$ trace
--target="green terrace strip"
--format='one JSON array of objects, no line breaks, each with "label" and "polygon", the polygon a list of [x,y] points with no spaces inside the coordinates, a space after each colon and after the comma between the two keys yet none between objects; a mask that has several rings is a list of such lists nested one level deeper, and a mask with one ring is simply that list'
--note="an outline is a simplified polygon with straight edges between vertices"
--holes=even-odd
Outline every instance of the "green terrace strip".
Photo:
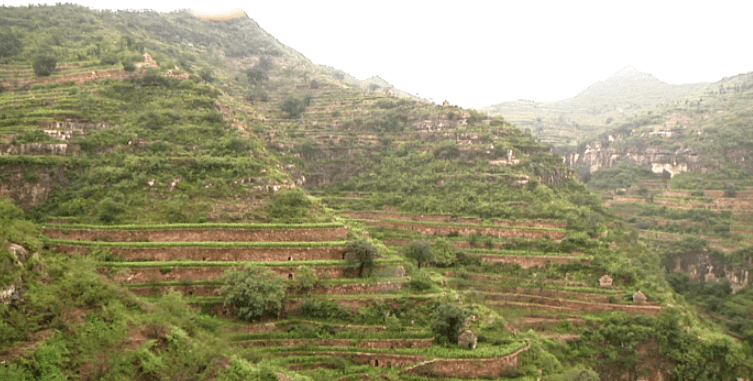
[{"label": "green terrace strip", "polygon": [[448,348],[437,346],[432,346],[425,348],[403,348],[387,349],[347,347],[327,347],[315,346],[293,347],[263,347],[257,348],[259,351],[267,353],[285,353],[301,351],[314,353],[319,352],[371,353],[396,354],[421,356],[425,356],[426,360],[437,358],[444,359],[467,359],[496,358],[506,356],[526,347],[526,342],[522,341],[516,341],[505,345],[494,346],[483,343],[479,344],[476,349],[471,351],[466,349],[455,347]]},{"label": "green terrace strip", "polygon": [[26,155],[0,155],[0,165],[26,165],[30,164],[37,165],[54,165],[85,166],[89,166],[90,162],[79,157],[59,156],[48,156]]},{"label": "green terrace strip", "polygon": [[488,282],[469,280],[459,280],[456,278],[450,282],[459,285],[477,286],[508,287],[516,287],[530,289],[538,289],[560,291],[567,291],[605,295],[625,295],[628,293],[624,290],[616,289],[607,289],[588,287],[557,286],[549,285],[538,285],[534,283],[514,282]]},{"label": "green terrace strip", "polygon": [[238,242],[233,241],[223,242],[208,241],[198,242],[182,242],[178,241],[156,242],[118,242],[65,240],[41,238],[42,242],[49,244],[68,245],[91,247],[115,247],[140,248],[190,247],[222,248],[265,247],[344,247],[347,241],[322,241],[300,242],[274,241],[260,241]]},{"label": "green terrace strip", "polygon": [[565,232],[567,229],[557,228],[533,227],[523,226],[491,225],[493,224],[477,224],[463,223],[441,222],[419,221],[408,220],[388,219],[372,220],[374,219],[353,219],[354,221],[363,222],[387,222],[405,224],[437,226],[457,227],[478,228],[492,228],[496,229],[519,230],[553,231],[558,231]]},{"label": "green terrace strip", "polygon": [[[159,267],[227,267],[250,265],[255,266],[278,267],[317,266],[327,266],[325,265],[336,266],[344,265],[348,262],[344,260],[310,260],[288,261],[202,261],[187,260],[183,261],[154,261],[132,262],[97,262],[96,265],[100,267],[142,268]],[[376,264],[387,263],[400,263],[404,262],[404,258],[400,257],[395,257],[391,258],[374,260]]]},{"label": "green terrace strip", "polygon": [[487,249],[469,248],[460,250],[466,253],[501,256],[524,256],[547,257],[558,257],[581,258],[591,258],[587,255],[576,255],[560,252],[549,252],[551,253],[536,251],[501,250]]},{"label": "green terrace strip", "polygon": [[86,229],[93,230],[131,230],[135,231],[144,230],[200,229],[243,229],[266,230],[305,229],[319,229],[345,227],[342,223],[330,222],[332,223],[310,223],[296,224],[274,223],[257,223],[253,224],[243,223],[186,223],[164,224],[126,225],[105,225],[83,224],[46,224],[42,227],[64,230],[82,230]]},{"label": "green terrace strip", "polygon": [[[223,285],[224,283],[219,280],[198,280],[194,281],[172,281],[162,282],[134,283],[124,284],[125,287],[157,287],[180,286],[207,285]],[[367,279],[357,278],[348,278],[326,279],[320,281],[319,283],[323,286],[334,284],[371,284],[391,282],[405,281],[405,278],[390,277],[392,278],[371,278]],[[285,284],[289,286],[296,286],[296,281],[285,280]]]},{"label": "green terrace strip", "polygon": [[322,294],[300,295],[288,295],[287,299],[371,299],[400,299],[423,300],[427,300],[445,297],[447,296],[443,293],[425,294],[418,295],[412,294],[405,294],[400,290],[395,290],[394,293],[388,294]]},{"label": "green terrace strip", "polygon": [[234,341],[257,340],[280,339],[350,339],[354,340],[365,339],[425,339],[433,337],[433,332],[425,330],[393,332],[386,331],[380,332],[368,332],[344,330],[340,330],[333,334],[329,334],[322,337],[317,336],[315,332],[304,334],[295,331],[287,332],[248,333],[240,334],[235,334],[230,339]]}]

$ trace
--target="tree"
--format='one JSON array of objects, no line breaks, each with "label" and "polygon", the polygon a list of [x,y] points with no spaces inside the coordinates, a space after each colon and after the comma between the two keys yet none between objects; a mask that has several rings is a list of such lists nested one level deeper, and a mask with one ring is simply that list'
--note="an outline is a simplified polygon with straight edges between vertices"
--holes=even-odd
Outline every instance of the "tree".
[{"label": "tree", "polygon": [[35,59],[33,64],[33,68],[37,76],[49,76],[56,67],[57,63],[55,58],[51,56],[40,56]]},{"label": "tree", "polygon": [[280,107],[282,111],[287,113],[289,119],[295,119],[300,117],[305,110],[305,105],[303,100],[297,97],[292,95],[288,95],[283,101]]},{"label": "tree", "polygon": [[434,263],[439,266],[451,266],[456,260],[458,251],[456,247],[444,238],[439,238],[441,239],[437,239],[432,247],[432,251],[434,254]]},{"label": "tree", "polygon": [[414,240],[409,243],[405,246],[404,251],[404,255],[408,258],[412,259],[416,261],[419,269],[426,263],[433,263],[435,260],[435,256],[432,250],[432,248],[429,242],[418,240]]},{"label": "tree", "polygon": [[0,34],[0,58],[11,57],[21,53],[23,50],[23,45],[21,41],[14,34],[8,33]]},{"label": "tree", "polygon": [[450,343],[457,343],[459,333],[467,317],[471,315],[470,311],[461,307],[451,304],[442,304],[434,310],[432,317],[431,329],[438,341],[446,341]]},{"label": "tree", "polygon": [[376,258],[380,256],[378,249],[370,242],[364,239],[357,239],[348,242],[346,246],[345,261],[346,259],[346,268],[355,274],[358,277],[369,276],[373,270]]},{"label": "tree", "polygon": [[221,279],[224,284],[220,292],[226,293],[225,306],[232,306],[237,317],[243,320],[250,321],[269,315],[279,315],[282,308],[282,301],[285,296],[285,287],[284,280],[279,277],[275,277],[273,272],[268,269],[246,266],[240,270],[231,270],[225,273]]}]

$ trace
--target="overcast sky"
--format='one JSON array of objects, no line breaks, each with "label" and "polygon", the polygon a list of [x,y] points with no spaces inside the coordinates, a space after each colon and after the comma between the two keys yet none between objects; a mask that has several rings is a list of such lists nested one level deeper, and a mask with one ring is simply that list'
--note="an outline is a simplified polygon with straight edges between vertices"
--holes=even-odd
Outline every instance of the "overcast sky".
[{"label": "overcast sky", "polygon": [[[253,1],[215,0],[209,1],[82,0],[73,2],[99,9],[150,9],[165,11],[189,8],[205,12],[241,8],[265,30],[315,63],[333,66],[361,79],[377,75],[402,90],[439,102],[446,100],[463,107],[478,108],[510,100],[556,101],[574,96],[594,82],[605,79],[628,64],[672,84],[718,81],[723,77],[753,71],[753,51],[749,43],[753,2],[741,1],[584,1],[403,0],[357,1],[321,0],[295,1],[275,0]],[[1,1],[8,6],[29,3]]]}]

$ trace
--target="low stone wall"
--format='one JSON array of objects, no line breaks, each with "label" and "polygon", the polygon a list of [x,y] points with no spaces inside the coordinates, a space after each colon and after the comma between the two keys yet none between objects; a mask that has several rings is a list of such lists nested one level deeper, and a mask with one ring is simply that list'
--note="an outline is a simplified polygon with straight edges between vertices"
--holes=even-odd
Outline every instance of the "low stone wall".
[{"label": "low stone wall", "polygon": [[210,241],[237,242],[260,241],[282,242],[329,241],[346,240],[348,231],[346,227],[337,227],[333,228],[303,229],[246,229],[242,228],[188,229],[127,230],[68,229],[45,228],[43,232],[46,236],[55,239],[95,241],[126,242],[146,241],[151,242],[205,242]]},{"label": "low stone wall", "polygon": [[494,263],[506,263],[517,264],[521,266],[521,268],[526,269],[533,267],[545,267],[552,263],[566,264],[572,262],[580,262],[589,266],[592,260],[589,258],[568,257],[540,256],[524,256],[480,255],[479,256],[482,260]]},{"label": "low stone wall", "polygon": [[388,339],[362,340],[340,339],[292,339],[270,340],[253,340],[245,341],[246,346],[255,347],[295,347],[315,345],[320,346],[345,347],[375,348],[382,349],[409,348],[427,348],[433,344],[434,338],[428,339]]},{"label": "low stone wall", "polygon": [[80,154],[80,148],[78,144],[56,143],[37,143],[15,144],[0,143],[0,155],[30,155],[53,156],[76,156]]},{"label": "low stone wall", "polygon": [[[290,261],[294,262],[300,260],[342,260],[345,252],[345,247],[201,247],[173,247],[151,248],[103,247],[110,251],[113,256],[129,261],[142,261],[146,260],[159,261],[168,261],[180,259],[189,259],[199,261]],[[70,254],[87,254],[92,247],[57,244],[48,244],[48,246],[55,248],[60,252]]]},{"label": "low stone wall", "polygon": [[[349,218],[379,220],[389,219],[398,220],[406,220],[424,222],[454,223],[463,224],[472,224],[481,225],[483,221],[477,218],[468,218],[437,215],[418,215],[394,213],[349,212],[341,213]],[[499,226],[533,227],[540,228],[561,228],[563,229],[567,227],[567,222],[563,221],[529,220],[492,220],[493,224]]]},{"label": "low stone wall", "polygon": [[445,235],[456,234],[465,236],[469,236],[474,233],[498,237],[510,237],[531,239],[542,238],[546,237],[551,239],[558,240],[563,238],[566,232],[564,231],[542,230],[528,230],[509,228],[479,227],[455,226],[442,226],[406,223],[387,221],[366,221],[365,224],[369,226],[404,229],[418,232],[425,235]]},{"label": "low stone wall", "polygon": [[340,352],[306,352],[304,353],[292,352],[288,355],[297,356],[311,355],[322,356],[334,356],[348,359],[359,365],[370,365],[374,367],[390,368],[395,367],[404,367],[421,362],[425,359],[425,356],[415,355],[406,355],[383,353]]},{"label": "low stone wall", "polygon": [[503,376],[507,373],[517,369],[521,362],[520,355],[530,350],[530,341],[526,347],[512,354],[498,358],[468,359],[439,359],[425,362],[414,366],[406,370],[405,373],[420,376],[435,375],[439,377],[469,378],[496,377]]},{"label": "low stone wall", "polygon": [[[99,271],[110,276],[113,280],[124,283],[150,283],[176,281],[185,281],[214,280],[218,279],[223,275],[225,271],[230,270],[233,266],[190,267],[165,266],[161,267],[135,268],[113,268],[114,272],[109,268],[100,268]],[[340,278],[344,277],[344,268],[337,266],[306,266],[314,269],[320,278]],[[299,268],[293,266],[289,267],[265,267],[276,273],[285,277],[294,277]]]},{"label": "low stone wall", "polygon": [[464,289],[472,288],[478,291],[484,291],[488,293],[486,298],[493,299],[495,294],[516,294],[542,296],[552,298],[573,298],[582,301],[605,303],[609,303],[609,295],[567,291],[527,287],[503,287],[491,285],[460,285],[459,288]]},{"label": "low stone wall", "polygon": [[[630,305],[603,303],[595,303],[571,300],[559,298],[551,298],[539,296],[527,295],[505,294],[493,294],[492,300],[489,304],[494,305],[499,304],[493,301],[501,300],[503,306],[507,302],[537,304],[534,306],[528,306],[524,308],[535,310],[559,310],[582,311],[598,312],[621,311],[631,314],[641,314],[656,315],[663,310],[663,307],[658,305]],[[545,307],[554,307],[554,309],[550,308]]]},{"label": "low stone wall", "polygon": [[[330,301],[337,303],[343,307],[349,308],[352,313],[356,313],[360,308],[370,306],[378,302],[382,303],[394,308],[399,307],[399,303],[406,298],[400,298],[400,301],[394,298],[372,297],[365,297],[361,298],[331,298]],[[300,312],[300,308],[306,299],[304,298],[288,298],[283,303],[283,308],[285,312],[292,314],[296,314]],[[421,305],[429,299],[423,299],[409,298],[413,306]]]},{"label": "low stone wall", "polygon": [[[347,295],[370,294],[377,294],[384,293],[401,289],[403,284],[399,282],[379,282],[375,283],[350,283],[329,285],[325,287],[320,286],[309,290],[301,291],[294,287],[288,287],[287,294],[294,295]],[[143,296],[159,296],[163,295],[170,289],[176,290],[187,296],[219,296],[222,285],[175,285],[173,286],[152,286],[130,287],[128,288],[132,293]]]}]

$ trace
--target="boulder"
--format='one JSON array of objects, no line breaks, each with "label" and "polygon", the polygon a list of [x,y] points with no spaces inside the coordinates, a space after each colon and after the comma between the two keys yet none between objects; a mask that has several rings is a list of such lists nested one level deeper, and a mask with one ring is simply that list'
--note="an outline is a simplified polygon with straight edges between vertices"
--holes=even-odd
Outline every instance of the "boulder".
[{"label": "boulder", "polygon": [[469,330],[465,330],[459,334],[458,339],[458,345],[462,348],[464,348],[472,350],[476,348],[478,340],[477,336],[473,332]]}]

